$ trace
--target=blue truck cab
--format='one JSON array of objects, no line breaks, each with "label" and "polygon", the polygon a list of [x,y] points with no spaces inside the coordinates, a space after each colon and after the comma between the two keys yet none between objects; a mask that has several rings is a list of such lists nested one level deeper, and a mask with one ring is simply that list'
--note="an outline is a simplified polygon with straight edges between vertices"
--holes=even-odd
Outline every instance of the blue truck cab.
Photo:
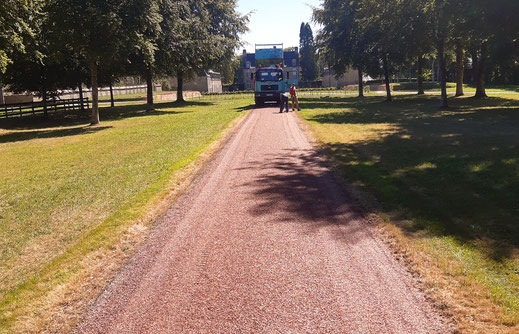
[{"label": "blue truck cab", "polygon": [[251,75],[251,79],[254,80],[254,96],[256,105],[261,105],[267,102],[273,102],[280,103],[280,94],[287,92],[292,83],[297,85],[298,81],[298,71],[292,69],[286,68],[284,62],[285,58],[283,44],[256,44],[255,61],[255,67]]},{"label": "blue truck cab", "polygon": [[265,68],[261,67],[256,70],[255,77],[255,101],[256,105],[260,105],[270,101],[275,102],[280,102],[280,94],[286,92],[288,88],[285,79],[285,74],[282,68],[278,67],[271,68],[270,66]]}]

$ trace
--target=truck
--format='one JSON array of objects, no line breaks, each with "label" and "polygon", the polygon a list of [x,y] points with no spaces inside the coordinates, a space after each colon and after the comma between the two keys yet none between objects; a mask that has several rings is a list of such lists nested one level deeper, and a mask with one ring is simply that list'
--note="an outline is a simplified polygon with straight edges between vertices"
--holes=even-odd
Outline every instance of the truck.
[{"label": "truck", "polygon": [[[298,86],[298,70],[293,70],[293,64],[285,64],[286,55],[282,44],[255,44],[255,67],[251,69],[251,78],[254,82],[254,96],[256,105],[260,106],[267,102],[271,102],[280,103],[280,94],[287,92],[292,83]],[[292,55],[295,51],[290,51]],[[297,55],[297,48],[295,52]]]}]

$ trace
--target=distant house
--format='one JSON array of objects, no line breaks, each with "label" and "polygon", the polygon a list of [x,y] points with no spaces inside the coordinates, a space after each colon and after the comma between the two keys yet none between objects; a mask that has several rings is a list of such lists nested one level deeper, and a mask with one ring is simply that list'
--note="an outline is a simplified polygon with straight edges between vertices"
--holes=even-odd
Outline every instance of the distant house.
[{"label": "distant house", "polygon": [[32,102],[34,101],[34,97],[32,94],[28,93],[20,94],[16,94],[8,92],[3,92],[3,100],[0,96],[0,104],[10,104],[25,103]]},{"label": "distant house", "polygon": [[336,88],[341,88],[348,85],[358,85],[358,71],[351,69],[349,70],[343,75],[336,79],[336,75],[330,68],[325,68],[325,69],[321,76],[322,78],[322,86],[325,88],[333,87]]},{"label": "distant house", "polygon": [[[184,80],[183,89],[187,91],[196,91],[210,93],[219,93],[223,92],[222,87],[221,74],[217,72],[210,70],[201,70],[195,78],[188,80]],[[177,78],[170,78],[169,82],[172,89],[176,89],[178,86]]]}]

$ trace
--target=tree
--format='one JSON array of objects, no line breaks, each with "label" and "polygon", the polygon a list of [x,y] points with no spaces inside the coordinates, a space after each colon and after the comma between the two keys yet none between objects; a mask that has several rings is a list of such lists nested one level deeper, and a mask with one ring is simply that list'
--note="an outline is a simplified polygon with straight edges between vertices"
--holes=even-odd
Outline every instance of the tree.
[{"label": "tree", "polygon": [[300,63],[301,65],[302,81],[315,81],[318,76],[318,69],[316,57],[316,49],[315,47],[313,33],[309,23],[302,22],[300,29],[300,55],[301,59]]},{"label": "tree", "polygon": [[206,32],[201,21],[202,18],[198,6],[203,10],[203,0],[197,3],[193,0],[184,0],[180,1],[170,0],[163,0],[159,6],[159,11],[163,19],[160,24],[161,34],[157,42],[157,51],[155,57],[155,63],[157,68],[163,74],[177,77],[177,101],[183,101],[183,86],[184,72],[192,67],[194,61],[202,51],[196,44],[205,42],[204,36]]},{"label": "tree", "polygon": [[25,53],[25,47],[26,39],[32,37],[32,22],[31,18],[35,16],[40,6],[40,1],[16,0],[0,1],[0,104],[4,104],[3,85],[2,75],[7,69],[8,65],[12,63],[13,54]]},{"label": "tree", "polygon": [[114,58],[118,48],[122,46],[125,38],[122,26],[122,20],[120,9],[123,5],[122,0],[71,0],[69,1],[54,1],[51,6],[50,11],[51,20],[57,24],[55,32],[62,36],[62,41],[77,57],[85,60],[89,67],[92,93],[92,108],[91,125],[99,124],[98,85],[98,73],[99,63]]},{"label": "tree", "polygon": [[127,62],[129,54],[136,49],[148,56],[154,52],[153,44],[150,40],[146,30],[156,22],[155,2],[151,0],[75,0],[65,1],[50,0],[49,15],[55,26],[55,39],[60,41],[64,48],[70,49],[78,59],[82,59],[88,64],[91,78],[92,98],[92,111],[91,124],[99,124],[99,107],[98,103],[99,69],[109,67],[101,65],[117,62]]},{"label": "tree", "polygon": [[447,108],[448,106],[446,82],[446,63],[445,48],[452,35],[454,18],[453,11],[456,6],[455,1],[445,0],[432,0],[426,7],[427,13],[431,19],[431,25],[432,37],[436,47],[439,72],[439,78],[441,92],[440,105],[441,108]]},{"label": "tree", "polygon": [[463,82],[464,74],[464,67],[465,53],[463,45],[463,39],[459,38],[456,41],[456,66],[455,64],[456,70],[456,97],[464,96]]},{"label": "tree", "polygon": [[380,73],[378,58],[376,58],[370,45],[370,36],[367,31],[360,23],[360,15],[359,10],[360,4],[359,0],[346,2],[338,0],[325,0],[322,7],[314,9],[313,19],[321,25],[322,27],[317,36],[317,43],[320,55],[337,76],[343,75],[351,66],[355,67],[358,71],[359,77],[359,97],[363,97],[363,74],[368,71],[370,75],[378,76]]},{"label": "tree", "polygon": [[392,100],[390,81],[391,75],[395,69],[407,62],[405,47],[401,45],[406,39],[408,32],[402,30],[401,28],[406,20],[403,2],[404,0],[385,1],[371,0],[361,0],[358,11],[359,21],[359,25],[365,29],[365,33],[368,37],[367,40],[368,48],[372,50],[371,56],[379,59],[382,65],[382,69],[386,88],[386,101],[391,102]]},{"label": "tree", "polygon": [[496,60],[503,60],[500,56],[503,52],[508,53],[509,57],[514,55],[514,43],[516,43],[519,33],[519,29],[516,17],[519,10],[519,4],[517,1],[501,0],[496,0],[491,2],[483,0],[474,0],[466,5],[467,11],[467,15],[468,46],[472,60],[475,77],[476,91],[475,98],[481,98],[486,97],[485,82],[489,73],[489,69],[494,65]]},{"label": "tree", "polygon": [[72,58],[67,55],[67,50],[57,43],[52,34],[54,23],[46,16],[47,6],[41,6],[38,11],[33,13],[31,17],[31,31],[23,33],[21,36],[24,42],[24,46],[23,50],[19,50],[12,53],[12,63],[7,68],[5,72],[3,81],[9,85],[11,91],[18,92],[35,92],[42,98],[44,106],[44,112],[46,112],[46,103],[49,97],[54,98],[58,95],[60,90],[76,87],[84,72],[81,71],[83,64]]},{"label": "tree", "polygon": [[240,73],[241,64],[241,60],[242,56],[237,56],[233,54],[231,57],[225,57],[220,65],[214,68],[221,73],[222,77],[222,83],[225,85],[230,85],[235,83],[236,73]]},{"label": "tree", "polygon": [[[140,76],[146,80],[147,90],[147,103],[146,110],[150,111],[154,110],[153,92],[154,89],[153,84],[154,74],[158,69],[155,59],[155,55],[159,41],[161,37],[161,26],[162,16],[160,12],[159,0],[136,0],[128,2],[127,13],[129,20],[125,22],[125,26],[132,27],[128,31],[134,34],[129,38],[133,43],[128,46],[128,50],[123,47],[123,52],[129,53],[131,57],[132,72]],[[116,58],[121,60],[121,57]]]},{"label": "tree", "polygon": [[399,21],[402,40],[400,46],[404,51],[404,60],[403,67],[415,63],[416,65],[417,87],[418,95],[425,94],[423,86],[424,77],[423,72],[424,62],[434,54],[434,48],[433,37],[431,33],[431,29],[432,21],[426,10],[427,6],[428,0],[409,0],[402,3],[402,10],[400,14],[402,17]]},{"label": "tree", "polygon": [[12,63],[12,54],[16,52],[24,52],[26,39],[32,35],[32,23],[31,17],[36,14],[40,6],[40,1],[16,0],[0,1],[0,74],[5,72],[8,64]]},{"label": "tree", "polygon": [[159,48],[160,63],[167,64],[172,75],[176,75],[178,81],[177,96],[177,101],[183,102],[183,79],[192,76],[200,70],[218,66],[222,60],[231,56],[240,44],[239,35],[247,30],[248,16],[243,16],[236,11],[236,0],[186,0],[179,3],[177,15],[179,20],[174,21],[175,13],[171,13],[164,20],[164,25],[169,25],[165,29],[164,39]]}]

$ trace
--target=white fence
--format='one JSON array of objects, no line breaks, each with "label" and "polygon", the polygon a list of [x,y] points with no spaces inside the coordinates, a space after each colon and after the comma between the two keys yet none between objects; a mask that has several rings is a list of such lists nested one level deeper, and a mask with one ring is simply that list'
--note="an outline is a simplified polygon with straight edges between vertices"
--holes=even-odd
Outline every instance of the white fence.
[{"label": "white fence", "polygon": [[[113,92],[114,96],[117,95],[128,95],[132,94],[145,93],[147,89],[147,85],[138,85],[136,86],[131,86],[113,87]],[[79,90],[69,90],[67,91],[63,91],[59,98],[66,99],[70,99],[79,98]],[[110,96],[110,87],[103,87],[99,89],[99,97]],[[89,97],[90,99],[92,95],[91,93],[91,89],[83,89],[84,97]],[[154,91],[162,91],[162,86],[157,84],[158,85],[154,85]]]}]

